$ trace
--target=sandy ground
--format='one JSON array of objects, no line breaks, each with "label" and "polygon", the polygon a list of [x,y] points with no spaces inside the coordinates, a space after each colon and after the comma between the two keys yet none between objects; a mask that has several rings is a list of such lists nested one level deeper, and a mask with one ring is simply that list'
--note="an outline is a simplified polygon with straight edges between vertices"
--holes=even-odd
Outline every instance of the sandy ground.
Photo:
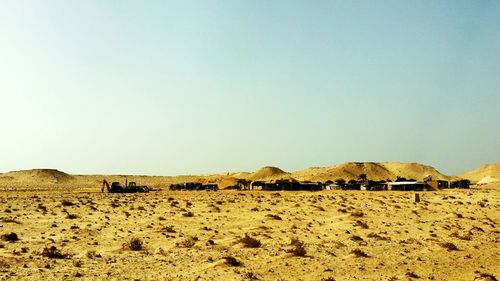
[{"label": "sandy ground", "polygon": [[[415,203],[413,192],[376,192],[354,191],[291,192],[223,191],[213,192],[163,191],[146,194],[115,194],[81,191],[0,191],[0,280],[283,280],[473,280],[482,274],[500,275],[500,183],[467,190],[452,190],[419,193],[422,201]],[[130,249],[130,241],[137,237],[143,248],[136,251]],[[239,240],[246,234],[258,241],[246,239],[258,245],[247,245]],[[299,247],[289,245],[293,238],[304,243],[304,252]],[[19,240],[8,242],[10,233],[15,233]]]}]

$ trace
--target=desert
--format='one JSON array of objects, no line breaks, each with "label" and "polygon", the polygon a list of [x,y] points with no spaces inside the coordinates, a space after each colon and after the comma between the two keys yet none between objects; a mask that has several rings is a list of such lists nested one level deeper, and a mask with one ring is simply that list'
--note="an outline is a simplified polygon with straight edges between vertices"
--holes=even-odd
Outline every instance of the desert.
[{"label": "desert", "polygon": [[[169,191],[168,184],[186,181],[228,182],[237,177],[260,179],[291,177],[323,180],[331,176],[355,177],[356,173],[365,172],[368,177],[390,177],[389,170],[380,167],[398,167],[397,173],[411,177],[421,176],[435,170],[419,164],[397,164],[348,163],[327,168],[313,168],[305,172],[286,173],[278,169],[264,168],[253,173],[228,173],[217,175],[166,177],[127,176],[132,180],[150,185],[154,190],[148,193],[114,194],[100,191],[102,177],[118,181],[125,176],[99,176],[69,175],[59,171],[42,169],[0,174],[0,235],[0,280],[388,280],[495,280],[500,274],[500,233],[498,226],[500,215],[500,181],[476,184],[486,177],[494,178],[498,170],[490,165],[473,173],[471,188],[421,192],[337,190],[309,191],[266,191],[244,190],[194,191]],[[420,202],[415,201],[415,194],[419,195]]]}]

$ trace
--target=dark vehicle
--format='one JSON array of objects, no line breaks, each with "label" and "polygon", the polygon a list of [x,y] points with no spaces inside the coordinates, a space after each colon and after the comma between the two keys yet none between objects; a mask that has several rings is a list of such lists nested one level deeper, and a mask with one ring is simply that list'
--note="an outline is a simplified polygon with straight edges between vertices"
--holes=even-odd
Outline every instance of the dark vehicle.
[{"label": "dark vehicle", "polygon": [[111,187],[108,182],[104,179],[103,182],[103,186],[101,190],[103,193],[105,188],[110,193],[132,193],[143,192],[141,193],[149,192],[149,188],[146,186],[139,186],[135,183],[137,182],[132,182],[128,183],[127,179],[125,182],[125,186],[123,186],[118,182],[112,182]]},{"label": "dark vehicle", "polygon": [[218,189],[218,185],[214,183],[204,184],[200,183],[188,182],[187,183],[175,184],[171,184],[170,186],[170,190],[186,190],[190,191],[207,190],[212,190],[217,191]]}]

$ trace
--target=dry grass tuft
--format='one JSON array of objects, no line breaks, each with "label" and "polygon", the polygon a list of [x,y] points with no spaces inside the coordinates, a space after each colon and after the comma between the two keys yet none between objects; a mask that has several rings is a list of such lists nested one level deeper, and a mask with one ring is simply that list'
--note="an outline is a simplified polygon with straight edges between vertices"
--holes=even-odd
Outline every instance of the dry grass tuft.
[{"label": "dry grass tuft", "polygon": [[63,200],[61,204],[64,206],[73,206],[76,204],[72,202],[67,200]]},{"label": "dry grass tuft", "polygon": [[177,244],[178,247],[190,248],[194,246],[198,240],[198,238],[196,237],[190,236],[179,242]]},{"label": "dry grass tuft", "polygon": [[169,233],[174,233],[176,232],[173,226],[169,225],[171,226],[167,226],[163,227],[161,231]]},{"label": "dry grass tuft", "polygon": [[292,238],[291,242],[290,243],[291,248],[286,251],[288,253],[290,253],[296,256],[306,256],[307,252],[306,251],[304,242],[303,242],[296,238]]},{"label": "dry grass tuft", "polygon": [[140,251],[144,249],[144,245],[141,239],[137,238],[131,238],[131,240],[130,241],[123,244],[123,249],[126,249],[134,251]]},{"label": "dry grass tuft", "polygon": [[353,254],[357,257],[369,257],[368,254],[365,253],[365,252],[360,249],[355,249],[351,251],[351,254]]},{"label": "dry grass tuft", "polygon": [[1,236],[1,239],[5,241],[12,242],[18,241],[19,239],[17,234],[13,232],[10,233],[6,234],[5,234]]},{"label": "dry grass tuft", "polygon": [[227,265],[236,267],[241,265],[241,262],[235,258],[231,256],[227,256],[222,258],[226,260],[225,261]]},{"label": "dry grass tuft", "polygon": [[459,251],[458,247],[454,244],[450,242],[443,242],[445,243],[441,243],[440,246],[441,246],[449,251]]},{"label": "dry grass tuft", "polygon": [[267,214],[266,217],[271,218],[277,220],[282,220],[282,218],[280,216],[272,214]]},{"label": "dry grass tuft", "polygon": [[405,274],[405,275],[410,278],[414,278],[416,279],[420,278],[416,273],[409,271]]},{"label": "dry grass tuft", "polygon": [[246,246],[244,247],[253,248],[257,248],[261,246],[261,242],[257,239],[251,237],[247,234],[245,234],[245,236],[239,239],[238,242],[242,243]]},{"label": "dry grass tuft", "polygon": [[46,247],[45,247],[41,254],[42,256],[54,259],[64,259],[68,257],[68,255],[67,254],[63,254],[58,250],[56,246],[52,246],[48,248]]},{"label": "dry grass tuft", "polygon": [[11,223],[20,224],[22,223],[14,219],[10,218],[0,218],[0,221],[6,223]]},{"label": "dry grass tuft", "polygon": [[364,215],[365,214],[361,211],[353,211],[355,212],[351,213],[351,216],[358,217],[363,217]]}]

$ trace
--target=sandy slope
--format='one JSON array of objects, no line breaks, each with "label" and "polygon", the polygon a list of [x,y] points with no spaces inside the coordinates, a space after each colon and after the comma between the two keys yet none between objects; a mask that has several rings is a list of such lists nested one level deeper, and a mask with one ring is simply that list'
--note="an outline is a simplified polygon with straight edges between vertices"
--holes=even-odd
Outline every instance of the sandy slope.
[{"label": "sandy slope", "polygon": [[451,179],[451,177],[444,175],[432,167],[416,163],[382,162],[384,163],[364,162],[349,162],[330,167],[316,167],[307,169],[293,173],[292,176],[300,180],[322,181],[339,179],[341,178],[347,181],[353,179],[357,180],[361,174],[366,174],[368,179],[377,180],[395,180],[397,176],[422,180],[426,175],[430,175],[436,179]]},{"label": "sandy slope", "polygon": [[490,164],[484,165],[474,170],[465,173],[458,176],[471,180],[473,182],[478,182],[482,181],[487,182],[491,182],[500,181],[500,163],[496,163],[494,164]]},{"label": "sandy slope", "polygon": [[[413,203],[413,192],[324,191],[320,192],[241,192],[231,191],[209,192],[152,192],[148,194],[111,194],[74,189],[70,192],[4,191],[0,193],[0,236],[15,232],[20,240],[15,242],[0,241],[0,280],[258,280],[319,280],[330,277],[340,280],[412,280],[418,276],[420,280],[472,280],[484,272],[500,277],[500,234],[498,227],[500,220],[500,189],[492,184],[478,189],[419,193],[423,200],[419,203]],[[306,256],[296,256],[289,252],[292,237],[305,242]],[[259,248],[248,248],[237,241],[246,234],[262,242]],[[67,258],[57,259],[42,256],[43,249],[55,246]],[[144,244],[144,250],[132,251],[122,245],[133,238],[139,238]],[[233,257],[242,263],[238,266],[230,266],[224,257]]]}]

